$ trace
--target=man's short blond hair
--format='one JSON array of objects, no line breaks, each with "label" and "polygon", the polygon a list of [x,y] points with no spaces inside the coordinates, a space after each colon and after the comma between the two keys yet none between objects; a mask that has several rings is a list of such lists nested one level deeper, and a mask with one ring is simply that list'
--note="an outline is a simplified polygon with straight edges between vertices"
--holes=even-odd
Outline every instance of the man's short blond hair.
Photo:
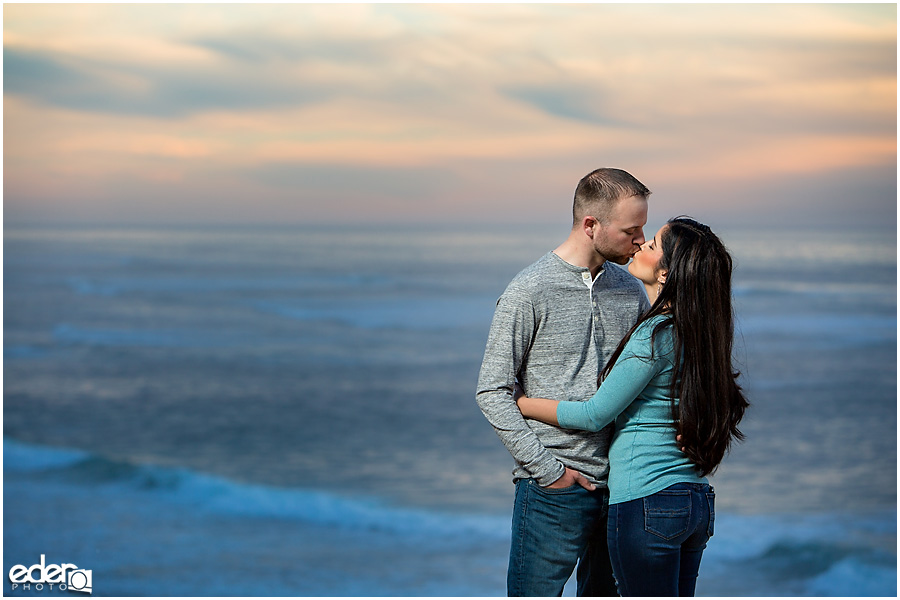
[{"label": "man's short blond hair", "polygon": [[650,190],[634,177],[624,170],[612,168],[600,168],[590,173],[580,180],[575,192],[573,207],[573,227],[580,223],[585,216],[592,216],[596,218],[602,223],[606,223],[611,212],[617,200],[635,196],[646,198],[651,194]]}]

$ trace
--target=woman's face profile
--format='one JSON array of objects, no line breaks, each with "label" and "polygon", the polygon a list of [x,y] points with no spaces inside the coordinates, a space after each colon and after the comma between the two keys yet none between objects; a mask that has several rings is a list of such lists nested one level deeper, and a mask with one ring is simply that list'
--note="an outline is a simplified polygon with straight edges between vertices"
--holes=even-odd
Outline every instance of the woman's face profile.
[{"label": "woman's face profile", "polygon": [[652,239],[646,241],[640,246],[640,251],[635,254],[633,259],[628,267],[628,271],[635,277],[644,283],[648,284],[652,284],[656,282],[659,275],[659,266],[662,256],[662,237],[667,226],[663,225]]}]

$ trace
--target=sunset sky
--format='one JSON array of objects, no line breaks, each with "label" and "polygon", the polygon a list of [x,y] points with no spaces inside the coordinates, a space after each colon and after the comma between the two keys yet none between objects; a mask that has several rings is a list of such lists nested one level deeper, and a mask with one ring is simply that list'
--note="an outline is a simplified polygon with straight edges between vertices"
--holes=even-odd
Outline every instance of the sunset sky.
[{"label": "sunset sky", "polygon": [[598,165],[628,169],[652,189],[651,212],[662,218],[685,212],[707,221],[789,224],[894,226],[896,220],[897,46],[896,4],[694,5],[536,4],[249,5],[4,4],[4,223],[152,223],[489,222],[566,221],[576,181]]}]

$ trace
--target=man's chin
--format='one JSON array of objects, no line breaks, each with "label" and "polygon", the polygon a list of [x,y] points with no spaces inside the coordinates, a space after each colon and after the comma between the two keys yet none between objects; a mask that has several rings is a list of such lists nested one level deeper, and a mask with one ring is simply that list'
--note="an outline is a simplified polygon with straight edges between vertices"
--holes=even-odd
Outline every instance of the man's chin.
[{"label": "man's chin", "polygon": [[620,265],[625,265],[631,260],[632,256],[628,254],[628,256],[614,258],[612,259],[607,259],[614,263]]}]

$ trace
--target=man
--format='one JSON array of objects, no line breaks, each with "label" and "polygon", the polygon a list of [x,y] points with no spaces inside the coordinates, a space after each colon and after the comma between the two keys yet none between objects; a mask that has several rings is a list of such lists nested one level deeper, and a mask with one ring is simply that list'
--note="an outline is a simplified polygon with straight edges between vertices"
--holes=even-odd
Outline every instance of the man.
[{"label": "man", "polygon": [[476,398],[480,408],[516,461],[513,477],[516,489],[508,579],[509,596],[559,596],[577,563],[578,596],[617,596],[606,545],[608,451],[611,427],[595,433],[562,429],[523,418],[513,399],[517,380],[527,396],[585,401],[595,393],[597,376],[618,343],[649,305],[641,284],[624,270],[608,263],[626,264],[644,241],[649,190],[624,170],[603,168],[586,175],[576,187],[573,210],[573,226],[568,238],[557,248],[517,274],[498,301],[478,381]]}]

